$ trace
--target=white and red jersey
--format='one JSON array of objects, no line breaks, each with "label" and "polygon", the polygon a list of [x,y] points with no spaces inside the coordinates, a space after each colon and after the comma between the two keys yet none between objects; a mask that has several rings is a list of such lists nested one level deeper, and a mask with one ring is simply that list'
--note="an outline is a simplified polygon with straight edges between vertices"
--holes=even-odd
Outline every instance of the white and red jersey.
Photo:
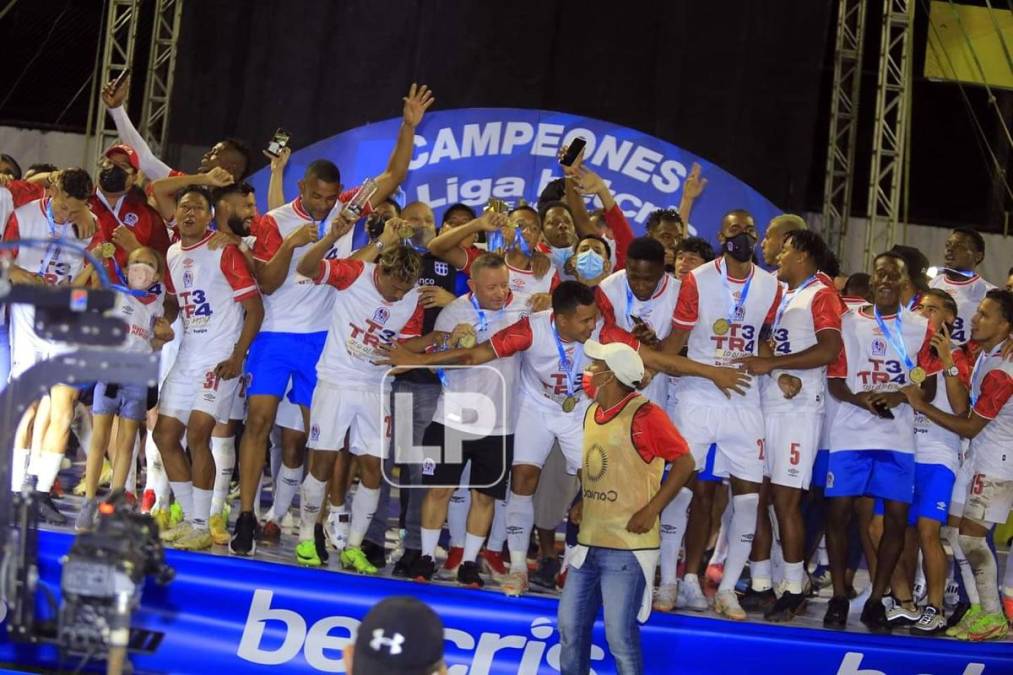
[{"label": "white and red jersey", "polygon": [[[914,425],[916,445],[916,462],[923,464],[937,464],[947,466],[955,475],[960,465],[960,454],[962,441],[959,435],[931,422],[925,415],[916,412],[914,416]],[[931,405],[948,414],[954,414],[947,394],[945,377],[941,373],[936,376],[936,393]],[[964,387],[970,388],[970,366],[965,350],[960,348],[952,350],[953,361],[959,372],[959,378]]]},{"label": "white and red jersey", "polygon": [[166,292],[176,297],[183,326],[183,335],[177,360],[193,367],[221,361],[231,354],[241,333],[244,320],[244,311],[240,303],[260,293],[243,255],[237,247],[230,245],[213,251],[206,245],[213,235],[211,230],[197,243],[188,247],[179,242],[170,246],[167,256]]},{"label": "white and red jersey", "polygon": [[996,346],[988,354],[983,351],[979,355],[972,372],[971,385],[971,397],[974,413],[988,420],[988,424],[971,440],[970,447],[974,463],[974,473],[1000,480],[1013,480],[1013,363],[1002,358],[1002,350],[1008,340]]},{"label": "white and red jersey", "polygon": [[[637,316],[654,331],[659,340],[663,340],[670,334],[672,327],[671,317],[675,311],[680,293],[681,281],[667,274],[662,275],[654,292],[649,299],[642,301],[635,296],[629,286],[627,279],[627,273],[624,269],[610,275],[601,281],[596,289],[596,300],[604,322],[606,326],[616,326],[631,333],[636,325],[632,317]],[[669,377],[658,374],[641,393],[655,404],[665,408],[668,397]]]},{"label": "white and red jersey", "polygon": [[[908,369],[902,357],[881,330],[874,316],[872,306],[850,310],[842,320],[842,334],[843,348],[839,357],[828,369],[828,378],[843,378],[851,392],[894,392],[911,383]],[[904,403],[891,409],[895,419],[882,418],[862,407],[841,402],[834,416],[830,437],[830,451],[874,449],[911,453],[915,451],[913,409]],[[922,367],[929,376],[941,371],[941,363],[931,351],[930,340],[934,332],[925,317],[901,309],[902,328],[900,337],[913,364]],[[897,335],[897,314],[881,316],[892,335]]]},{"label": "white and red jersey", "polygon": [[[691,331],[687,342],[689,359],[701,363],[724,366],[741,357],[756,356],[762,327],[773,322],[780,299],[781,289],[775,276],[754,265],[746,279],[737,279],[729,276],[725,285],[725,265],[722,257],[693,270],[683,279],[675,312],[672,319],[674,329]],[[677,388],[679,401],[691,401],[695,404],[725,407],[744,405],[760,407],[759,387],[750,387],[745,396],[734,395],[730,400],[708,380],[694,377],[679,378]],[[718,320],[727,323],[728,329],[721,335],[713,329]],[[741,295],[748,281],[749,287],[745,305],[741,305]]]},{"label": "white and red jersey", "polygon": [[155,322],[164,315],[164,292],[151,292],[139,297],[119,291],[111,315],[122,320],[127,324],[128,330],[126,339],[120,349],[130,352],[145,353],[152,352],[151,340],[153,339]]},{"label": "white and red jersey", "polygon": [[950,280],[943,271],[929,282],[929,287],[943,290],[950,294],[956,301],[958,312],[950,333],[951,339],[956,345],[962,345],[969,341],[971,336],[971,319],[977,310],[978,306],[988,291],[996,287],[975,273],[972,277],[966,278],[961,277],[958,281]]},{"label": "white and red jersey", "polygon": [[419,301],[418,287],[413,287],[402,299],[391,303],[382,296],[376,286],[379,269],[375,264],[354,260],[322,260],[313,283],[332,287],[321,289],[335,296],[330,316],[330,325],[324,347],[316,368],[319,380],[345,388],[379,393],[381,385],[389,386],[391,378],[383,379],[390,367],[374,364],[380,347],[390,345],[397,339],[416,337],[422,333],[423,309]]},{"label": "white and red jersey", "polygon": [[[297,273],[298,263],[311,245],[307,245],[296,250],[292,255],[287,275],[281,286],[264,298],[265,316],[261,328],[262,332],[309,333],[327,331],[330,323],[331,309],[335,296],[330,290],[314,284],[313,280]],[[302,206],[300,197],[267,213],[259,222],[252,258],[261,263],[268,263],[281,247],[284,240],[290,233],[309,223],[314,223],[324,229],[329,228],[332,219],[341,209],[346,201],[354,195],[354,191],[342,195],[348,199],[338,201],[326,219],[318,223]],[[344,259],[352,253],[354,227],[334,244],[324,257],[329,260]]]},{"label": "white and red jersey", "polygon": [[[842,404],[829,393],[825,398],[824,413],[823,424],[821,428],[821,435],[819,445],[819,450],[828,450],[830,447],[830,431],[832,426],[832,422],[837,409]],[[868,304],[868,301],[864,298],[852,296],[842,296],[841,299],[847,310],[850,310]]]},{"label": "white and red jersey", "polygon": [[[825,330],[841,331],[841,318],[847,310],[833,287],[829,287],[818,279],[814,279],[811,283],[793,291],[788,290],[779,304],[779,319],[777,314],[771,333],[775,356],[795,354],[816,346],[818,333]],[[819,413],[823,411],[826,397],[826,366],[802,370],[775,369],[763,391],[763,409],[765,413],[803,411]],[[792,399],[785,398],[776,380],[783,372],[798,378],[803,382],[800,392]]]},{"label": "white and red jersey", "polygon": [[[509,286],[512,292],[530,295],[538,293],[549,293],[554,286],[553,281],[556,276],[556,268],[551,263],[547,272],[541,277],[536,277],[533,271],[520,269],[507,263],[509,278]],[[470,276],[472,263],[487,251],[476,246],[471,246],[464,249],[468,259],[462,269],[458,270]]]},{"label": "white and red jersey", "polygon": [[[488,398],[496,410],[496,420],[489,435],[508,435],[514,433],[516,408],[515,396],[518,390],[519,358],[516,353],[507,357],[497,359],[478,367],[462,368],[445,368],[444,373],[444,385],[432,420],[447,426],[468,430],[469,427],[454,423],[456,419],[468,419],[469,415],[463,408],[463,395],[479,394]],[[528,296],[511,293],[502,309],[498,310],[476,309],[472,302],[473,294],[469,293],[458,298],[442,309],[435,323],[435,330],[451,333],[458,324],[467,323],[475,326],[478,342],[488,341],[497,332],[528,315]],[[456,395],[448,399],[447,392],[452,392]]]}]

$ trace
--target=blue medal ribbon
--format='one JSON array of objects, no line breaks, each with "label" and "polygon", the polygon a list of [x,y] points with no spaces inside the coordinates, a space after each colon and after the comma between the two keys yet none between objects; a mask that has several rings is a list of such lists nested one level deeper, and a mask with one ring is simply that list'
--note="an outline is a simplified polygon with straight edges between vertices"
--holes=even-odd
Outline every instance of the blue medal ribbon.
[{"label": "blue medal ribbon", "polygon": [[[738,303],[736,303],[735,298],[730,285],[727,268],[727,262],[721,267],[723,284],[727,292],[729,300],[729,306],[727,319],[730,324],[735,322],[735,314],[738,307],[745,307],[746,302],[754,275],[751,273],[742,288]],[[719,262],[719,268],[722,263]]]},{"label": "blue medal ribbon", "polygon": [[556,344],[559,357],[559,366],[566,376],[567,394],[568,397],[572,396],[576,390],[574,370],[576,358],[572,361],[568,359],[553,318],[550,324],[553,336]]},{"label": "blue medal ribbon", "polygon": [[64,223],[62,228],[59,234],[57,234],[57,226],[55,222],[55,217],[53,213],[51,200],[46,205],[45,215],[46,215],[50,239],[56,240],[46,248],[46,253],[40,264],[39,275],[45,275],[51,262],[55,258],[59,258],[62,250],[58,242],[66,237],[67,229],[70,223]]},{"label": "blue medal ribbon", "polygon": [[898,306],[898,311],[895,319],[896,333],[891,330],[886,323],[879,312],[878,308],[874,303],[873,308],[874,317],[885,338],[893,348],[900,356],[906,367],[909,373],[915,366],[909,355],[905,344],[903,340],[902,312],[905,310]]},{"label": "blue medal ribbon", "polygon": [[122,269],[115,257],[110,259],[113,265],[115,273],[120,282],[119,284],[111,284],[108,288],[139,298],[146,298],[154,294],[150,291],[144,290],[139,290],[130,288]]},{"label": "blue medal ribbon", "polygon": [[812,275],[804,281],[797,288],[793,290],[786,291],[783,296],[777,310],[773,327],[776,330],[780,324],[784,313],[790,303],[790,301],[809,286],[817,281],[816,275]]}]

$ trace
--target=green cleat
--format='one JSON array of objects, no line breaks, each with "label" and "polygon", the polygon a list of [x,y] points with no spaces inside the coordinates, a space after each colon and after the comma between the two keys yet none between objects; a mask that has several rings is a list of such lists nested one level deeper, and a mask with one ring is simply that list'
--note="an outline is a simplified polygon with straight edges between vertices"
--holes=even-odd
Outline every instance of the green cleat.
[{"label": "green cleat", "polygon": [[168,510],[170,518],[170,526],[174,527],[184,520],[184,514],[181,507],[177,502],[173,502]]},{"label": "green cleat", "polygon": [[977,604],[971,606],[958,624],[947,629],[946,634],[949,637],[953,637],[960,640],[969,640],[968,631],[970,627],[983,613],[981,606]]},{"label": "green cleat", "polygon": [[304,540],[299,542],[295,550],[297,562],[302,566],[311,567],[320,567],[322,563],[317,551],[316,545],[314,540]]},{"label": "green cleat", "polygon": [[370,563],[365,553],[358,547],[347,547],[341,552],[340,559],[341,564],[344,569],[353,569],[360,573],[373,575],[377,573],[377,568]]},{"label": "green cleat", "polygon": [[968,639],[975,642],[993,640],[999,640],[1003,639],[1008,635],[1009,625],[1004,613],[1000,611],[995,613],[985,614],[980,614],[968,630]]}]

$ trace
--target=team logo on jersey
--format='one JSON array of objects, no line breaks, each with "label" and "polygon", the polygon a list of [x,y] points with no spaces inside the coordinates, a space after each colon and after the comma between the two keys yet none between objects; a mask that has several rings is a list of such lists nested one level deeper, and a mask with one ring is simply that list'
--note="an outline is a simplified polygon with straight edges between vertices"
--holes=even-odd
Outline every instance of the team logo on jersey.
[{"label": "team logo on jersey", "polygon": [[449,267],[447,263],[442,261],[438,261],[434,263],[434,272],[438,275],[443,276],[447,276],[449,273]]},{"label": "team logo on jersey", "polygon": [[834,487],[835,479],[833,473],[828,471],[826,478],[826,488],[831,489]]},{"label": "team logo on jersey", "polygon": [[132,227],[136,225],[139,220],[137,214],[131,212],[126,214],[123,219],[125,225]]},{"label": "team logo on jersey", "polygon": [[874,338],[871,344],[871,354],[874,356],[885,356],[887,348],[886,342],[880,338]]},{"label": "team logo on jersey", "polygon": [[320,429],[318,424],[315,423],[311,425],[310,436],[310,441],[318,441],[320,434]]},{"label": "team logo on jersey", "polygon": [[382,326],[386,323],[390,316],[389,312],[390,311],[383,307],[380,307],[375,310],[373,314],[372,321]]},{"label": "team logo on jersey", "polygon": [[741,305],[736,305],[734,312],[734,322],[740,322],[744,321],[745,317],[745,308]]},{"label": "team logo on jersey", "polygon": [[191,288],[193,285],[193,276],[192,272],[188,270],[184,270],[183,277],[183,284],[184,288]]},{"label": "team logo on jersey", "polygon": [[436,465],[436,461],[431,458],[427,457],[423,459],[422,470],[422,474],[428,476],[433,476],[435,473]]}]

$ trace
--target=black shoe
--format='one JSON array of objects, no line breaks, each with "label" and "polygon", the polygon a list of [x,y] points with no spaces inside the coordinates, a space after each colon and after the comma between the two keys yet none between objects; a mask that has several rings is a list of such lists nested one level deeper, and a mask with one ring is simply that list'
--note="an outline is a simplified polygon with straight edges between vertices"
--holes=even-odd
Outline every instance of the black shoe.
[{"label": "black shoe", "polygon": [[379,570],[386,566],[386,554],[385,547],[376,544],[368,540],[364,540],[361,545],[361,549],[364,553],[371,564]]},{"label": "black shoe", "polygon": [[422,552],[418,549],[405,549],[403,554],[394,567],[392,574],[394,577],[405,578],[410,578],[410,572],[415,562],[420,558]]},{"label": "black shoe", "polygon": [[870,599],[866,601],[859,620],[871,631],[881,633],[890,631],[890,625],[887,619],[886,613],[887,611],[882,599]]},{"label": "black shoe", "polygon": [[418,582],[423,582],[427,583],[431,581],[436,571],[436,564],[431,556],[421,556],[420,554],[412,564],[408,572],[408,577]]},{"label": "black shoe", "polygon": [[760,613],[765,613],[772,609],[778,600],[771,588],[763,591],[756,591],[750,587],[743,596],[739,597],[740,605],[745,612]]},{"label": "black shoe", "polygon": [[480,577],[479,573],[480,569],[478,563],[474,561],[468,561],[462,563],[458,569],[457,581],[459,585],[471,588],[479,589],[483,587],[484,583]]},{"label": "black shoe", "polygon": [[772,622],[785,622],[790,621],[802,611],[806,604],[806,597],[803,593],[796,594],[785,591],[776,601],[764,614],[765,620]]},{"label": "black shoe", "polygon": [[529,583],[540,588],[553,592],[557,591],[556,579],[561,569],[561,564],[557,557],[541,559],[536,570],[529,578]]},{"label": "black shoe", "polygon": [[232,554],[244,556],[253,556],[256,552],[256,544],[255,540],[256,536],[257,522],[255,515],[252,511],[244,511],[239,514],[234,527],[234,532],[229,544],[229,549]]},{"label": "black shoe", "polygon": [[67,517],[62,514],[54,504],[50,495],[36,490],[34,495],[38,508],[38,514],[41,521],[53,525],[65,525],[68,521]]},{"label": "black shoe", "polygon": [[324,528],[322,524],[318,523],[314,525],[314,540],[317,553],[321,563],[326,564],[329,559],[329,554],[327,550],[327,544],[324,532]]},{"label": "black shoe", "polygon": [[959,602],[953,610],[947,620],[946,627],[949,628],[957,625],[963,618],[966,613],[971,607],[970,603],[964,602]]},{"label": "black shoe", "polygon": [[829,628],[843,629],[846,627],[848,615],[850,610],[850,602],[847,597],[835,596],[829,600],[823,623],[824,627]]}]

